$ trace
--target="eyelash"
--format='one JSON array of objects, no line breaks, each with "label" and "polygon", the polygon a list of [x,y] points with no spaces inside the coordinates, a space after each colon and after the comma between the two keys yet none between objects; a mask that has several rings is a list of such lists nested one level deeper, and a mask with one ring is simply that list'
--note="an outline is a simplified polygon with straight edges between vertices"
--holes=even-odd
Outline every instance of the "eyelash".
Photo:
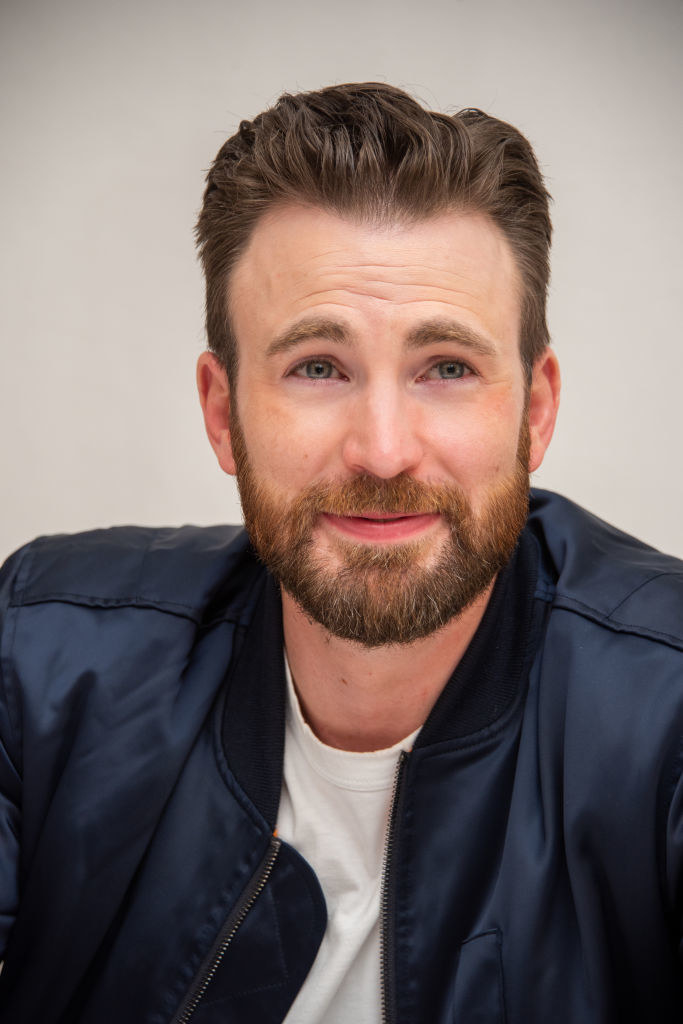
[{"label": "eyelash", "polygon": [[[340,369],[338,368],[333,360],[323,357],[313,357],[299,362],[290,370],[288,375],[295,376],[308,380],[332,380],[347,379]],[[456,359],[436,359],[426,371],[416,379],[421,380],[434,379],[443,381],[454,380],[460,380],[477,373],[469,364],[462,360]],[[430,378],[428,376],[431,372],[440,366],[447,365],[462,367],[462,372],[458,376]],[[308,376],[302,372],[307,367],[315,364],[324,365],[331,371],[329,376]],[[335,371],[338,376],[334,376]]]},{"label": "eyelash", "polygon": [[[322,357],[314,357],[304,360],[297,364],[289,371],[289,375],[294,376],[300,376],[304,379],[311,380],[324,380],[345,378],[343,374],[332,360]],[[314,377],[316,376],[307,377],[304,373],[299,374],[297,371],[302,371],[308,366],[315,364],[325,365],[340,375],[339,377],[329,376]]]},{"label": "eyelash", "polygon": [[431,372],[441,366],[446,366],[450,365],[462,368],[462,372],[456,376],[448,377],[448,376],[433,378],[429,378],[446,381],[451,380],[461,380],[476,373],[471,366],[462,360],[458,359],[440,359],[432,363],[425,374],[421,375],[420,380],[428,379],[428,376]]}]

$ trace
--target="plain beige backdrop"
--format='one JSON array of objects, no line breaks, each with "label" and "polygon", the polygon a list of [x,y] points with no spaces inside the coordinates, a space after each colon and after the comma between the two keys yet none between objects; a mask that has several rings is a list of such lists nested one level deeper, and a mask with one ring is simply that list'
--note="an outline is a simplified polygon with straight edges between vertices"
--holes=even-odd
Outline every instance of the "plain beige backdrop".
[{"label": "plain beige backdrop", "polygon": [[195,1],[3,0],[0,10],[1,268],[0,480],[3,493],[0,556],[34,535],[129,522],[168,524],[238,521],[239,509],[233,482],[221,474],[205,439],[194,389],[194,363],[203,346],[202,284],[191,237],[206,169],[225,137],[287,90],[314,88],[335,82],[375,79],[404,86],[437,110],[476,105],[519,126],[534,143],[554,198],[555,238],[550,323],[564,378],[563,404],[555,440],[534,483],[556,489],[653,544],[683,556],[683,474],[682,214],[683,0],[573,0],[572,4],[540,0],[347,0],[339,5],[311,0]]}]

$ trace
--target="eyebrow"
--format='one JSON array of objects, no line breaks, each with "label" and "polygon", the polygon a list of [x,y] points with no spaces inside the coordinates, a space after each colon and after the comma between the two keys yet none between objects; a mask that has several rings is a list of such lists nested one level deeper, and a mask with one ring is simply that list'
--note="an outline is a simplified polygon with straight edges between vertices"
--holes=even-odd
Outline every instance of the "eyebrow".
[{"label": "eyebrow", "polygon": [[410,349],[415,349],[442,342],[454,342],[484,357],[492,357],[497,354],[497,350],[493,342],[471,328],[457,321],[446,319],[435,319],[422,324],[409,333],[406,346]]},{"label": "eyebrow", "polygon": [[340,344],[353,345],[352,335],[347,325],[340,321],[319,317],[307,317],[286,330],[276,337],[269,345],[266,352],[266,356],[273,356],[287,351],[302,342],[317,338],[323,338]]},{"label": "eyebrow", "polygon": [[[482,356],[491,357],[496,355],[496,347],[491,341],[471,328],[455,320],[441,318],[428,321],[410,331],[406,340],[406,349],[417,349],[431,345],[445,342],[456,343]],[[306,341],[318,338],[353,347],[355,343],[351,330],[344,322],[322,317],[307,317],[278,335],[268,346],[266,355],[270,357],[287,351]]]}]

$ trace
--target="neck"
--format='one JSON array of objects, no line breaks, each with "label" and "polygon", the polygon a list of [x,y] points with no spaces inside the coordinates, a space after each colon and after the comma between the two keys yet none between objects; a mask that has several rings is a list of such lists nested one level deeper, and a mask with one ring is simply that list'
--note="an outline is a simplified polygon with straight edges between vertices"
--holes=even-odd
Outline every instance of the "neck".
[{"label": "neck", "polygon": [[482,618],[493,587],[493,582],[461,615],[430,636],[410,644],[370,648],[335,637],[309,618],[286,591],[282,591],[284,640],[290,667],[305,718],[319,739],[330,746],[351,751],[370,751],[392,746],[421,726],[468,646]]}]

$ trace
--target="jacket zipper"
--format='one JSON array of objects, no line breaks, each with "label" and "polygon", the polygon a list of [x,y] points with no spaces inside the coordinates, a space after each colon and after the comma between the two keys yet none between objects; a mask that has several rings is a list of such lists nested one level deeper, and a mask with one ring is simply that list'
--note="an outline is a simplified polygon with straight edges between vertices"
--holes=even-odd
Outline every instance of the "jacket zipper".
[{"label": "jacket zipper", "polygon": [[271,873],[282,842],[273,835],[266,853],[241,900],[225,922],[211,952],[195,978],[189,991],[170,1024],[187,1024],[195,1012],[237,931],[266,885]]},{"label": "jacket zipper", "polygon": [[391,884],[391,876],[397,826],[400,817],[403,790],[402,785],[408,753],[401,751],[396,767],[389,820],[385,846],[385,855],[380,894],[380,972],[382,1020],[383,1024],[395,1024],[397,1016],[395,967],[394,888]]}]

